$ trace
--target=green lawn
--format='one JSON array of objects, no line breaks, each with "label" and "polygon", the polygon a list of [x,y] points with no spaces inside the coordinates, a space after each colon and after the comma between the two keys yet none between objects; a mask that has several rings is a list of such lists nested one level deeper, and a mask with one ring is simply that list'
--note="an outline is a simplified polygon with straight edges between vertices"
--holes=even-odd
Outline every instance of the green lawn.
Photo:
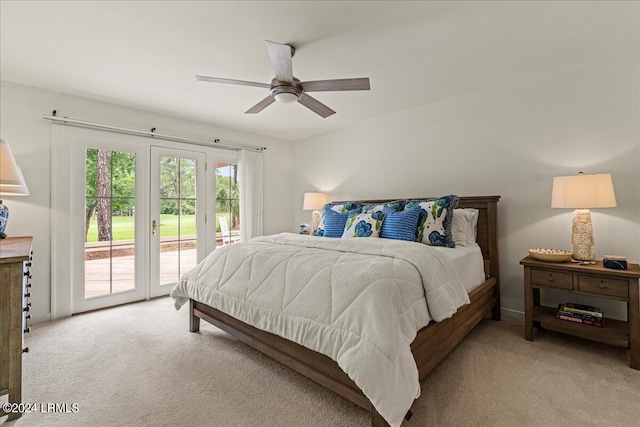
[{"label": "green lawn", "polygon": [[[163,225],[159,228],[161,237],[170,237],[178,235],[178,222],[180,222],[180,231],[182,235],[192,235],[196,233],[195,215],[183,215],[181,216],[169,214],[162,214],[160,222]],[[113,241],[122,240],[134,240],[134,217],[130,216],[112,216],[113,237]],[[91,220],[89,230],[87,237],[87,242],[97,242],[97,221],[95,216]],[[217,217],[222,216],[226,216],[228,222],[231,214],[222,212],[216,214]],[[216,230],[219,231],[219,222],[216,220]]]},{"label": "green lawn", "polygon": [[[195,222],[195,215],[183,215],[181,216],[169,214],[162,214],[160,222],[163,225],[159,228],[161,237],[169,237],[178,235],[178,222],[180,222],[180,231],[182,235],[186,235],[195,234],[196,227]],[[114,241],[121,240],[134,240],[134,216],[112,216],[112,237]],[[90,223],[89,231],[87,237],[87,242],[97,242],[97,220],[94,216]]]}]

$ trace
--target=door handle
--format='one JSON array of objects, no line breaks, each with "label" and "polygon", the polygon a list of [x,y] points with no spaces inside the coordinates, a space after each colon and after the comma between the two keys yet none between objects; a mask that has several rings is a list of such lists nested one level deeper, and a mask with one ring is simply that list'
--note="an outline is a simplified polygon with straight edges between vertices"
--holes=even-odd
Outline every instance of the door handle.
[{"label": "door handle", "polygon": [[155,219],[153,220],[152,221],[152,234],[154,237],[157,233],[157,228],[163,225],[163,224],[158,223]]}]

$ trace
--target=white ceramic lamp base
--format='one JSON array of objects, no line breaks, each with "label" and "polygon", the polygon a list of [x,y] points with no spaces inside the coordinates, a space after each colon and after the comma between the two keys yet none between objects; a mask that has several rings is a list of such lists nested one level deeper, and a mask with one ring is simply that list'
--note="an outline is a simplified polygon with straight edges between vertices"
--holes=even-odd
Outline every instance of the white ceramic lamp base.
[{"label": "white ceramic lamp base", "polygon": [[572,250],[574,259],[582,261],[595,261],[595,242],[593,236],[593,231],[591,215],[588,209],[577,209],[574,213],[572,229]]},{"label": "white ceramic lamp base", "polygon": [[317,231],[320,224],[320,222],[321,216],[319,211],[318,210],[314,210],[312,214],[311,227],[311,235],[315,236],[316,234],[317,236]]}]

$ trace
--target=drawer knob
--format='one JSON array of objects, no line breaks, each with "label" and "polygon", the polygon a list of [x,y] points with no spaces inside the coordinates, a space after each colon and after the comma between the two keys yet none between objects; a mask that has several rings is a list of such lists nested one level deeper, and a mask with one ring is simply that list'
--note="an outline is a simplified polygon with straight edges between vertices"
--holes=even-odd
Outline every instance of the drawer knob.
[{"label": "drawer knob", "polygon": [[553,282],[554,280],[553,276],[551,275],[553,274],[549,274],[548,279],[549,282]]},{"label": "drawer knob", "polygon": [[22,351],[23,353],[27,353],[29,352],[29,348],[27,347],[25,347]]},{"label": "drawer knob", "polygon": [[24,333],[30,333],[31,329],[32,328],[28,327],[24,329]]},{"label": "drawer knob", "polygon": [[600,284],[599,287],[601,289],[605,289],[608,287],[604,284]]},{"label": "drawer knob", "polygon": [[25,293],[24,297],[29,298],[31,297],[31,294],[29,293]]}]

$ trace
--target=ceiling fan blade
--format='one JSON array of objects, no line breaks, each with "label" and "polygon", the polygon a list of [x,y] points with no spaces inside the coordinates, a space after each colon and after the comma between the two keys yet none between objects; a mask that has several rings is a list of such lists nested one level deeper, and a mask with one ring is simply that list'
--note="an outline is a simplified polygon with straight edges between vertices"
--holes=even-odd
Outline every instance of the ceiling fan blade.
[{"label": "ceiling fan blade", "polygon": [[293,84],[293,74],[292,65],[293,47],[289,45],[281,44],[269,41],[266,41],[267,45],[267,50],[273,70],[274,70],[276,79],[282,82]]},{"label": "ceiling fan blade", "polygon": [[250,86],[266,88],[270,88],[269,84],[239,80],[220,78],[204,76],[196,75],[196,80],[201,81],[219,83],[238,85]]},{"label": "ceiling fan blade", "polygon": [[260,112],[270,105],[275,101],[273,97],[269,96],[262,100],[254,106],[245,112],[245,114],[255,114]]},{"label": "ceiling fan blade", "polygon": [[298,102],[313,111],[319,115],[324,118],[328,117],[336,113],[336,112],[331,109],[316,99],[304,93],[303,93],[299,99]]},{"label": "ceiling fan blade", "polygon": [[328,80],[310,81],[301,83],[304,91],[307,92],[332,91],[341,91],[364,90],[370,90],[369,78],[352,78],[350,79],[340,79]]}]

